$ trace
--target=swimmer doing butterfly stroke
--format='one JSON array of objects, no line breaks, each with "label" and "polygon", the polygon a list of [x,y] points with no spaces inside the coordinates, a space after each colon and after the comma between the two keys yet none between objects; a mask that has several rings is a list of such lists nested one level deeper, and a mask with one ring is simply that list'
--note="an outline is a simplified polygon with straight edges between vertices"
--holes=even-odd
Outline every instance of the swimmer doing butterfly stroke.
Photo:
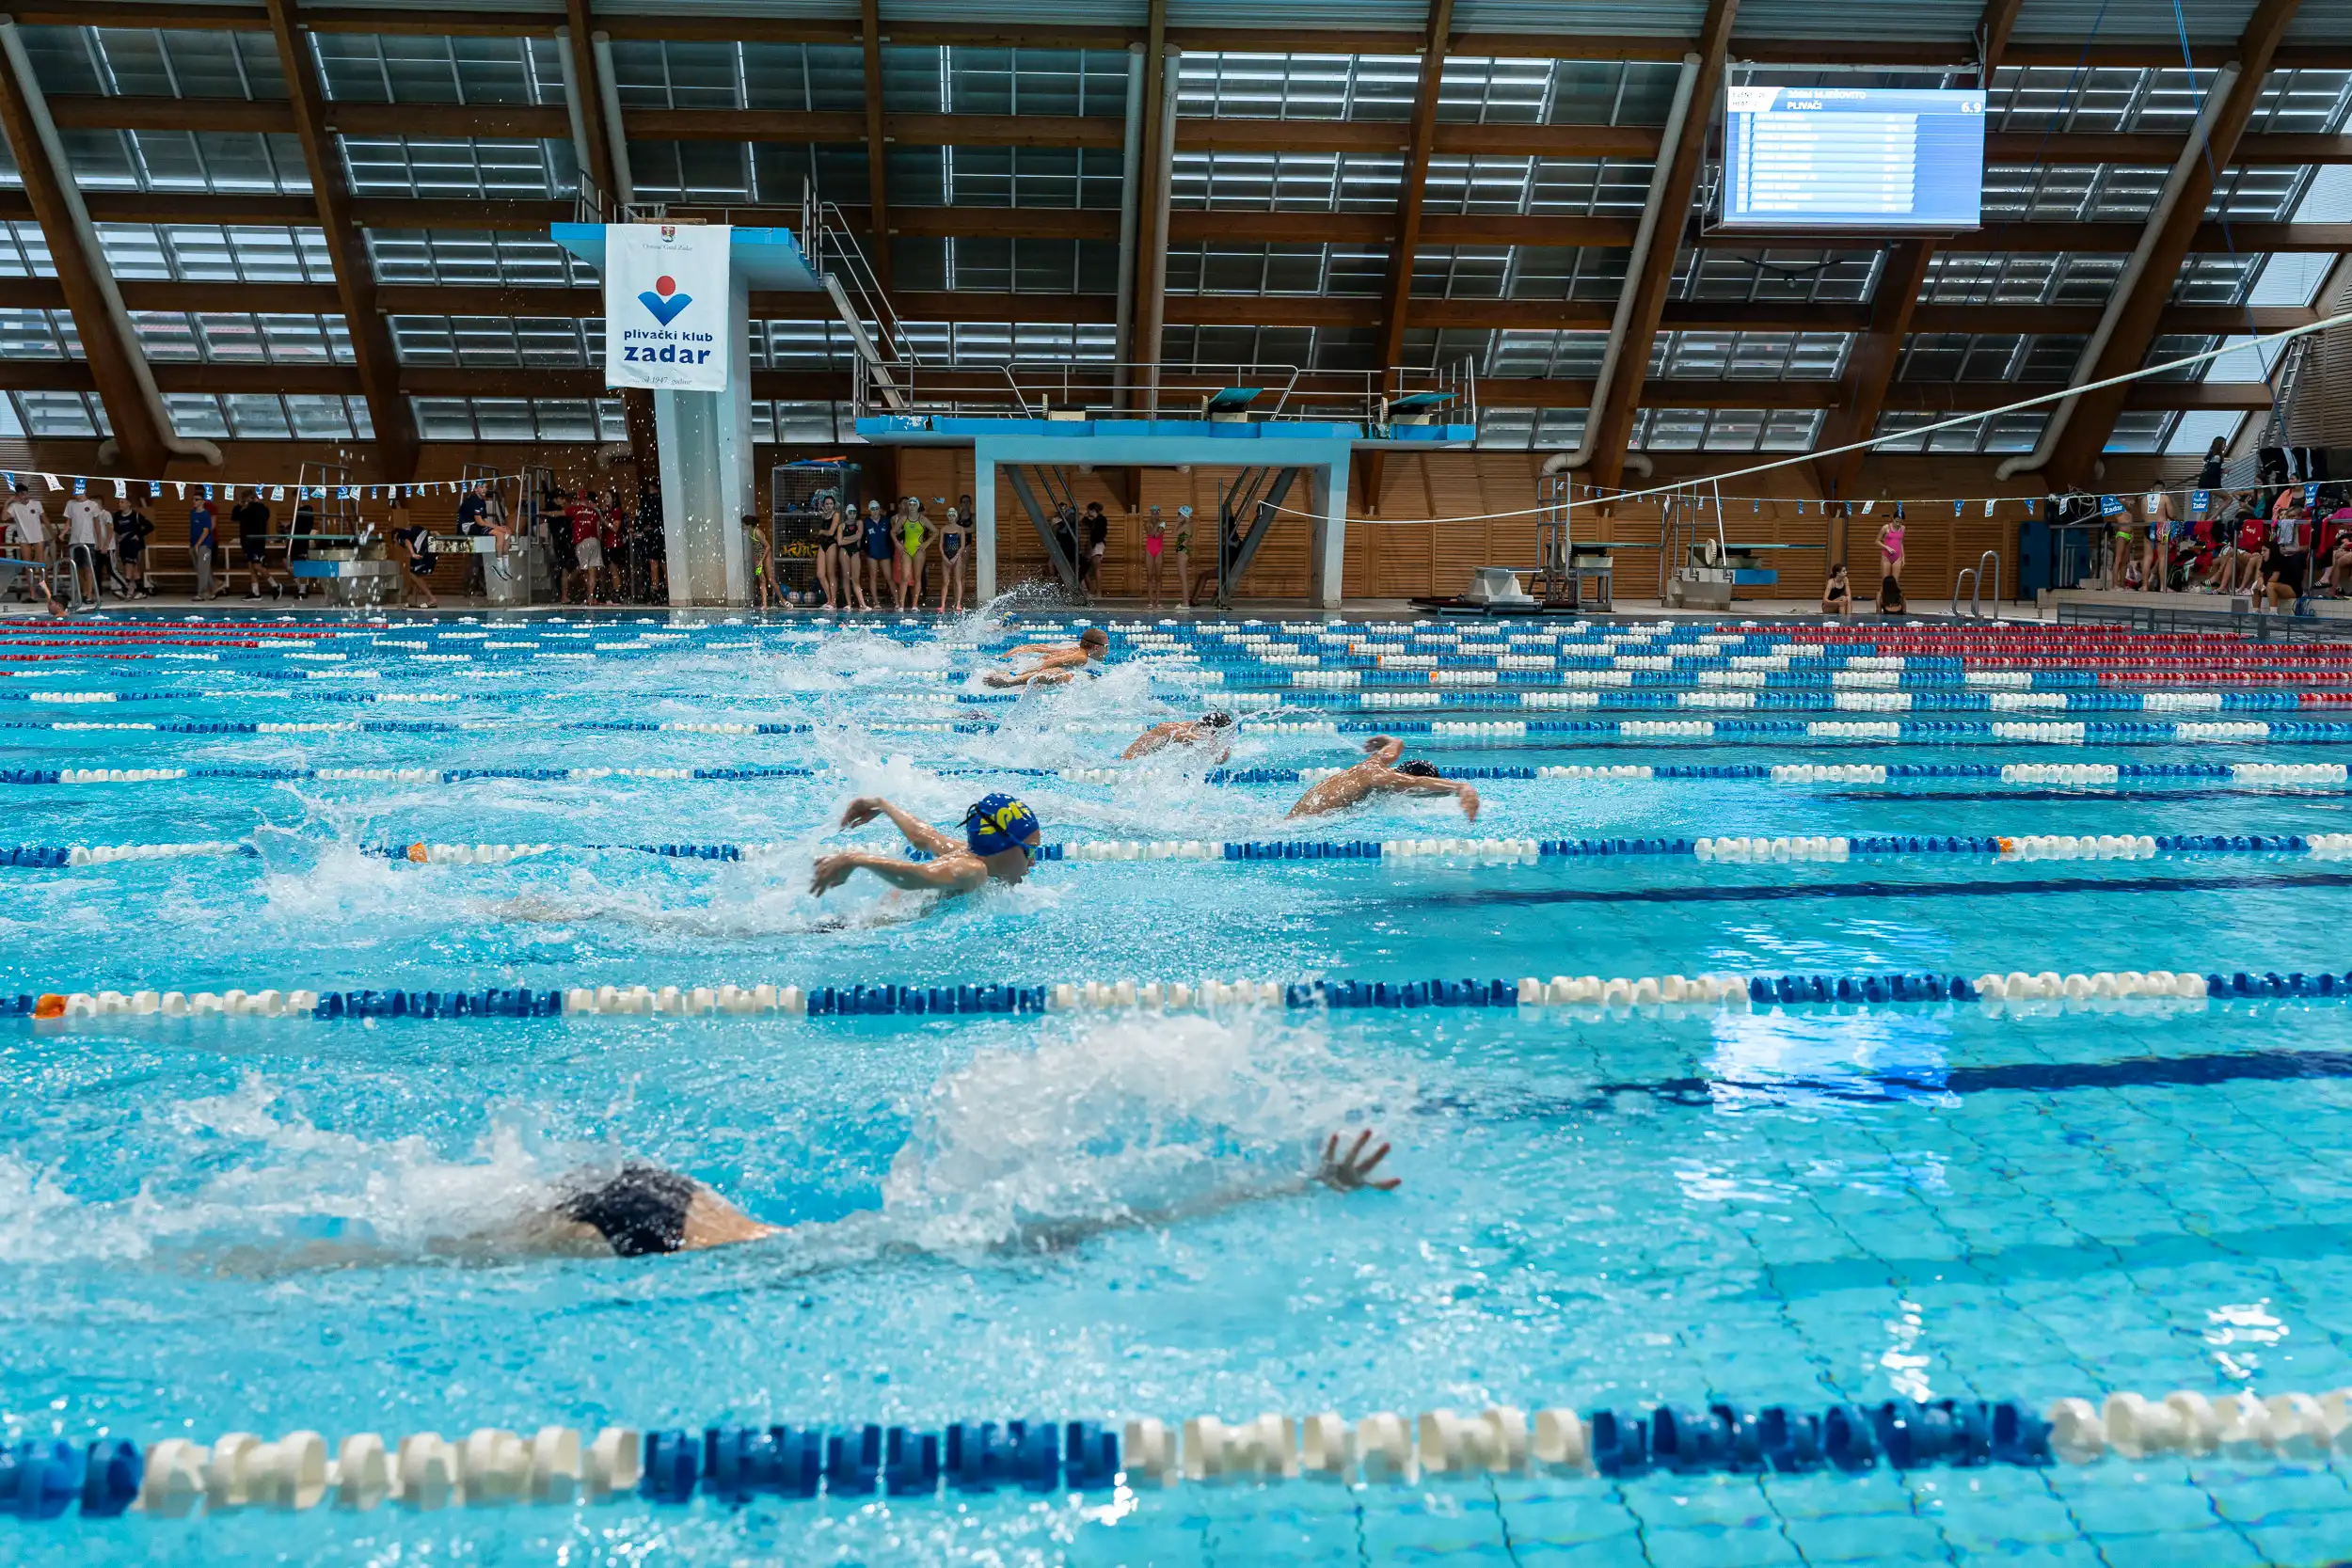
[{"label": "swimmer doing butterfly stroke", "polygon": [[963,843],[878,796],[853,800],[843,813],[840,827],[850,830],[885,816],[914,847],[933,856],[928,863],[857,850],[825,856],[815,864],[811,892],[818,895],[843,884],[856,870],[865,869],[894,887],[958,895],[974,891],[992,880],[1017,884],[1026,877],[1041,847],[1039,819],[1023,802],[1002,794],[990,794],[973,804],[963,816]]}]

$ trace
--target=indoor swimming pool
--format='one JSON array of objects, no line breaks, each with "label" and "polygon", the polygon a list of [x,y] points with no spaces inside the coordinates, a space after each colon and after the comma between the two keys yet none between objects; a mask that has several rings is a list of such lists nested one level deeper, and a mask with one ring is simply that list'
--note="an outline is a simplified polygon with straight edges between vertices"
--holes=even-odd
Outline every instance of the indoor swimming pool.
[{"label": "indoor swimming pool", "polygon": [[[2056,1562],[2325,1563],[2352,1554],[2352,648],[2030,626],[1622,621],[1166,621],[1108,615],[1109,659],[1065,687],[1006,694],[980,682],[1011,645],[1073,637],[1067,615],[930,623],[532,616],[0,622],[0,1046],[8,1089],[0,1169],[10,1560],[749,1561],[1728,1563],[2004,1558]],[[642,1161],[688,1174],[783,1234],[666,1258],[525,1256],[500,1241],[583,1171]],[[812,896],[818,854],[902,847],[888,826],[834,827],[851,799],[879,795],[949,831],[990,792],[1030,806],[1046,847],[1026,880],[941,902],[864,879]],[[1293,801],[1381,733],[1475,790],[1293,819]],[[1337,1193],[1300,1180],[1327,1137],[1372,1128],[1398,1190]],[[306,1469],[299,1432],[391,1449],[384,1486]],[[1152,723],[1231,712],[1231,755],[1181,746],[1119,760]],[[619,1433],[585,1458],[531,1446],[543,1428]]]}]

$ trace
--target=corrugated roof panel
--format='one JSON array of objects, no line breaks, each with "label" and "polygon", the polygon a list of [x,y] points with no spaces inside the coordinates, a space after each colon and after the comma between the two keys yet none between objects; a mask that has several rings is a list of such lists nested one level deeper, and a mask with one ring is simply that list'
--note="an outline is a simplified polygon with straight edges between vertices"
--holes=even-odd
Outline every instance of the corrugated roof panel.
[{"label": "corrugated roof panel", "polygon": [[[1270,8],[1264,0],[1170,0],[1168,9],[1168,26],[1190,28],[1263,28],[1273,24],[1287,28],[1335,30],[1402,29],[1418,32],[1427,25],[1428,14],[1425,0],[1288,0],[1278,8]],[[1057,19],[1091,20],[1094,8],[1120,0],[1080,0],[1073,6],[1058,0],[1054,8]],[[1139,1],[1131,8],[1138,24],[1145,19],[1144,6]],[[1456,11],[1456,28],[1469,25]],[[1034,11],[1023,7],[1025,14],[1034,17]]]},{"label": "corrugated roof panel", "polygon": [[1904,4],[1870,6],[1867,28],[1858,29],[1854,12],[1844,7],[1820,4],[1820,0],[1742,0],[1735,24],[1734,50],[1743,41],[1770,39],[1852,39],[1862,29],[1873,40],[1954,43],[1956,62],[1974,56],[1973,35],[1983,15],[1982,0],[1905,0]]},{"label": "corrugated roof panel", "polygon": [[[1686,37],[1696,36],[1705,17],[1706,0],[1457,0],[1453,21],[1455,30]],[[1425,7],[1419,7],[1409,25],[1422,26],[1426,21]]]},{"label": "corrugated roof panel", "polygon": [[[2303,0],[2285,35],[2287,40],[2341,43],[2352,31],[2352,0]],[[2279,63],[2292,65],[2290,59]]]},{"label": "corrugated roof panel", "polygon": [[[2013,34],[2019,40],[2083,41],[2121,41],[2177,39],[2179,29],[2172,0],[2024,0]],[[2233,41],[2241,35],[2253,11],[2256,0],[2185,0],[2181,13],[2186,17],[2190,40],[2199,43]]]}]

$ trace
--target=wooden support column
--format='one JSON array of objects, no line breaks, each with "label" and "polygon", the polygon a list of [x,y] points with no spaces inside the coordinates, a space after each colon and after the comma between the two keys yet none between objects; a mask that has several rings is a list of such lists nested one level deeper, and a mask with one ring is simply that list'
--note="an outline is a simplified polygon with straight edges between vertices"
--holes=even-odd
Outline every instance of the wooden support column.
[{"label": "wooden support column", "polygon": [[1680,246],[1687,229],[1692,198],[1724,75],[1728,45],[1739,0],[1710,0],[1696,50],[1701,59],[1692,86],[1689,120],[1670,163],[1656,234],[1639,277],[1630,280],[1635,291],[1627,336],[1600,418],[1589,477],[1594,485],[1614,488],[1622,480],[1624,459]]},{"label": "wooden support column", "polygon": [[399,387],[399,365],[380,306],[365,239],[356,217],[331,117],[305,28],[293,0],[266,0],[267,12],[310,178],[317,216],[335,272],[337,290],[373,426],[382,479],[399,483],[414,479],[418,454],[418,435],[410,404]]},{"label": "wooden support column", "polygon": [[617,198],[610,135],[605,122],[601,83],[594,48],[589,0],[566,0],[565,44],[572,67],[571,81],[579,100],[578,106],[588,156],[587,172],[599,196],[602,211],[612,214]]},{"label": "wooden support column", "polygon": [[877,283],[886,299],[893,294],[892,243],[888,206],[883,84],[881,55],[882,44],[879,0],[862,0],[861,22],[864,60],[866,135],[867,152],[871,247],[869,260]]},{"label": "wooden support column", "polygon": [[1136,368],[1121,375],[1130,409],[1140,409],[1152,395],[1142,389],[1148,381],[1155,390],[1166,317],[1166,257],[1169,240],[1168,191],[1174,137],[1166,122],[1168,91],[1167,0],[1149,0],[1144,57],[1140,182],[1136,198],[1137,209],[1134,296],[1128,319],[1135,324],[1128,356]]},{"label": "wooden support column", "polygon": [[1426,176],[1434,143],[1442,76],[1453,11],[1453,0],[1431,0],[1398,199],[1394,245],[1386,287],[1385,310],[1375,365],[1385,371],[1397,365],[1411,295],[1415,256],[1421,237]]},{"label": "wooden support column", "polygon": [[[2198,159],[2156,239],[2131,295],[2126,299],[2089,379],[2099,381],[2140,368],[2153,346],[2185,258],[2190,252],[2214,190],[2214,170],[2228,166],[2259,99],[2280,40],[2298,9],[2299,0],[2260,0],[2243,33],[2235,55],[2240,69],[2213,120],[2206,156]],[[2101,455],[2132,390],[2128,384],[2082,396],[2043,472],[2054,489],[2092,484]]]},{"label": "wooden support column", "polygon": [[27,91],[9,61],[0,56],[0,120],[22,177],[24,188],[43,235],[93,383],[117,444],[119,464],[135,476],[161,477],[171,456],[165,434],[139,377],[137,344],[127,336],[107,292],[101,259],[92,254],[82,215],[75,211],[61,170],[53,164]]},{"label": "wooden support column", "polygon": [[[1921,237],[1891,246],[1872,297],[1870,324],[1851,347],[1837,405],[1826,417],[1816,447],[1826,451],[1868,438],[1876,430],[1934,253],[1933,241]],[[2024,0],[1989,0],[1979,24],[1980,86],[1989,92]],[[1824,499],[1843,496],[1855,480],[1867,452],[1858,451],[1815,462],[1817,483]]]}]

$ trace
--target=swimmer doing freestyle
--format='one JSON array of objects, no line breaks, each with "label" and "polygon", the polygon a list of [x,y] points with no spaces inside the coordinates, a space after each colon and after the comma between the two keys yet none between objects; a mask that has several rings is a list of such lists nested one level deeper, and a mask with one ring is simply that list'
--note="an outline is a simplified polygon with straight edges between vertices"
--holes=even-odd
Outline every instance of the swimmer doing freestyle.
[{"label": "swimmer doing freestyle", "polygon": [[1034,865],[1041,843],[1039,820],[1025,803],[1001,794],[990,794],[969,807],[963,818],[964,841],[961,844],[946,832],[926,824],[882,797],[852,800],[842,816],[840,827],[850,830],[885,816],[912,846],[935,857],[926,863],[861,850],[823,856],[815,865],[811,890],[817,896],[843,884],[856,870],[865,869],[894,887],[960,895],[975,891],[992,879],[1018,884]]},{"label": "swimmer doing freestyle", "polygon": [[[627,1163],[615,1172],[576,1172],[558,1186],[562,1195],[552,1206],[526,1214],[517,1229],[501,1238],[478,1237],[475,1243],[507,1253],[630,1258],[698,1250],[819,1231],[840,1221],[780,1227],[753,1219],[705,1184],[673,1171],[643,1163]],[[1005,1250],[1036,1251],[1063,1246],[1112,1228],[1154,1227],[1208,1216],[1248,1202],[1302,1195],[1319,1185],[1343,1194],[1366,1189],[1393,1191],[1402,1179],[1373,1175],[1391,1149],[1386,1142],[1368,1149],[1374,1134],[1368,1127],[1343,1151],[1340,1132],[1330,1134],[1313,1169],[1264,1186],[1231,1189],[1156,1209],[1131,1211],[1115,1219],[1026,1227]]]},{"label": "swimmer doing freestyle", "polygon": [[1234,719],[1229,712],[1210,711],[1197,721],[1168,721],[1154,726],[1136,738],[1121,754],[1121,760],[1134,760],[1176,745],[1199,748],[1210,760],[1221,762],[1230,754]]},{"label": "swimmer doing freestyle", "polygon": [[1366,760],[1310,787],[1287,815],[1291,817],[1317,816],[1341,811],[1383,794],[1452,795],[1457,799],[1468,819],[1475,821],[1481,805],[1476,790],[1465,782],[1444,780],[1433,765],[1422,761],[1397,762],[1404,749],[1401,739],[1377,735],[1365,742]]},{"label": "swimmer doing freestyle", "polygon": [[1107,634],[1099,627],[1089,627],[1074,645],[1025,643],[1006,651],[1008,658],[1028,654],[1043,656],[1027,669],[1009,673],[997,673],[983,676],[983,685],[997,689],[1058,685],[1070,681],[1079,671],[1106,657],[1109,644]]}]

